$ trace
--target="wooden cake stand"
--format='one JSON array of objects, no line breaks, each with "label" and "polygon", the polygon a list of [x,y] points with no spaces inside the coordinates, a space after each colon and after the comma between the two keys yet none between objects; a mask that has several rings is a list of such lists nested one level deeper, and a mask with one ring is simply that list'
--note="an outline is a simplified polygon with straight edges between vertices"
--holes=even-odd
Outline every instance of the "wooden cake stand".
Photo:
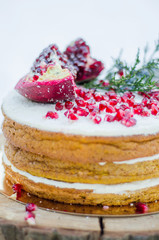
[{"label": "wooden cake stand", "polygon": [[[10,199],[2,194],[0,194],[0,240],[68,240],[78,239],[83,240],[99,240],[124,239],[124,240],[131,239],[159,239],[159,214],[148,215],[135,217],[90,217],[78,215],[65,214],[43,210],[38,208],[36,212],[36,225],[28,225],[24,219],[25,215],[25,205],[19,203]],[[1,135],[0,142],[4,141],[3,140]]]}]

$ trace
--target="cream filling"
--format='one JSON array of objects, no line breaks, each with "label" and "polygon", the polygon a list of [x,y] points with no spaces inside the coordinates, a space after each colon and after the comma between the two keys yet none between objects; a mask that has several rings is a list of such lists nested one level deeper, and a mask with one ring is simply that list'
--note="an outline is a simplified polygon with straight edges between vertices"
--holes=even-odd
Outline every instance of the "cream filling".
[{"label": "cream filling", "polygon": [[116,184],[112,185],[100,184],[95,184],[75,183],[70,183],[59,181],[57,181],[41,177],[34,176],[24,171],[20,170],[13,166],[7,158],[5,154],[3,154],[3,161],[6,165],[11,167],[12,171],[16,172],[34,182],[35,183],[40,183],[50,185],[59,188],[64,188],[82,190],[91,190],[94,192],[92,193],[101,194],[121,194],[128,193],[146,188],[153,187],[159,185],[159,178],[155,178],[141,181],[137,181],[129,183]]},{"label": "cream filling", "polygon": [[[141,162],[150,161],[156,160],[159,159],[159,154],[155,154],[155,155],[147,157],[138,158],[127,160],[122,161],[118,162],[117,163],[116,161],[112,163],[117,164],[132,164]],[[99,162],[99,165],[104,166],[106,163],[107,162]]]}]

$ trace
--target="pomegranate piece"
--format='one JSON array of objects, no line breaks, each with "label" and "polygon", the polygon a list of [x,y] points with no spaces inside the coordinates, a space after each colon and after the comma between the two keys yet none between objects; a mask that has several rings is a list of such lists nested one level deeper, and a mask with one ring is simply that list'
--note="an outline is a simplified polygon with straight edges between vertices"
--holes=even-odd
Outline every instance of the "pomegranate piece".
[{"label": "pomegranate piece", "polygon": [[66,100],[73,100],[75,97],[74,80],[73,76],[68,69],[62,69],[59,63],[56,62],[55,64],[51,64],[47,66],[47,70],[41,75],[39,77],[36,81],[33,76],[29,74],[20,80],[15,87],[16,90],[23,96],[33,101],[46,103],[49,102],[54,102]]},{"label": "pomegranate piece", "polygon": [[136,213],[139,214],[147,213],[148,211],[148,206],[145,204],[140,202],[136,204]]},{"label": "pomegranate piece", "polygon": [[32,68],[31,69],[34,75],[33,77],[36,81],[39,77],[39,76],[43,74],[43,72],[45,72],[47,68],[47,65],[52,64],[54,64],[56,60],[57,61],[59,62],[62,68],[66,68],[69,69],[73,76],[76,77],[76,71],[72,64],[69,60],[67,56],[61,52],[56,44],[52,44],[50,45],[42,51],[38,57],[33,64]]},{"label": "pomegranate piece", "polygon": [[26,211],[28,212],[32,212],[37,210],[37,206],[33,203],[30,203],[26,204]]},{"label": "pomegranate piece", "polygon": [[20,198],[21,196],[21,188],[22,188],[21,184],[14,184],[12,187],[12,188],[14,192],[15,194],[16,192],[16,199]]},{"label": "pomegranate piece", "polygon": [[99,74],[104,68],[104,66],[102,62],[95,59],[91,57],[90,53],[90,49],[89,47],[84,40],[80,38],[81,39],[77,39],[74,43],[71,43],[66,49],[64,53],[65,54],[66,54],[69,60],[75,68],[77,72],[77,77],[75,81],[77,82],[81,82],[90,80],[97,77]]},{"label": "pomegranate piece", "polygon": [[45,117],[51,119],[58,119],[59,117],[57,113],[55,112],[49,111],[46,115]]}]

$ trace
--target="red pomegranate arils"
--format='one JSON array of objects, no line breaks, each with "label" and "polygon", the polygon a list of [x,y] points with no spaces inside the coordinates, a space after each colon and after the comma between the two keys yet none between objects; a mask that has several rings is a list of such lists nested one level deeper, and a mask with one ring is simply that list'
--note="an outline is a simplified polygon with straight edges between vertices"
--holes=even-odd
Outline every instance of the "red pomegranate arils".
[{"label": "red pomegranate arils", "polygon": [[63,110],[63,104],[59,102],[57,102],[55,106],[55,108],[58,112],[59,111]]},{"label": "red pomegranate arils", "polygon": [[94,110],[98,108],[94,105],[88,105],[87,108],[89,111],[90,112],[94,111]]},{"label": "red pomegranate arils", "polygon": [[102,101],[102,95],[100,94],[95,93],[94,95],[93,93],[93,96],[96,102],[98,102]]},{"label": "red pomegranate arils", "polygon": [[78,117],[73,113],[69,113],[68,116],[69,119],[75,121],[73,120],[78,120]]},{"label": "red pomegranate arils", "polygon": [[106,115],[104,118],[104,121],[111,122],[115,121],[114,120],[114,116],[110,115]]},{"label": "red pomegranate arils", "polygon": [[124,73],[122,69],[118,71],[119,76],[121,77],[125,74]]},{"label": "red pomegranate arils", "polygon": [[27,212],[29,211],[26,212],[25,221],[30,225],[35,225],[35,214],[32,212]]},{"label": "red pomegranate arils", "polygon": [[158,107],[154,104],[152,104],[151,107],[151,114],[153,115],[157,115],[159,111]]},{"label": "red pomegranate arils", "polygon": [[136,119],[132,118],[124,118],[121,120],[121,124],[125,125],[127,127],[131,127],[135,125],[136,125]]},{"label": "red pomegranate arils", "polygon": [[106,108],[106,112],[111,113],[115,113],[115,108],[113,106],[107,105]]},{"label": "red pomegranate arils", "polygon": [[51,119],[58,119],[59,118],[58,113],[50,111],[46,114],[46,116],[44,117]]},{"label": "red pomegranate arils", "polygon": [[109,101],[109,104],[113,106],[117,105],[118,103],[119,102],[115,99],[113,99]]},{"label": "red pomegranate arils", "polygon": [[102,111],[105,109],[106,109],[107,105],[103,103],[100,103],[99,106],[99,110]]},{"label": "red pomegranate arils", "polygon": [[15,194],[16,192],[16,199],[20,198],[21,196],[21,188],[22,188],[21,184],[16,183],[18,184],[13,184],[12,188],[14,192]]},{"label": "red pomegranate arils", "polygon": [[116,119],[114,120],[121,121],[125,115],[125,111],[124,111],[121,109],[119,109],[116,114],[114,118]]},{"label": "red pomegranate arils", "polygon": [[89,113],[88,110],[83,109],[81,108],[77,108],[76,113],[78,116],[84,116],[84,117],[88,116]]},{"label": "red pomegranate arils", "polygon": [[136,204],[136,213],[139,214],[147,213],[148,211],[148,206],[145,204],[140,202]]},{"label": "red pomegranate arils", "polygon": [[81,99],[75,99],[76,104],[80,107],[85,107],[86,106],[86,102]]},{"label": "red pomegranate arils", "polygon": [[98,115],[97,115],[93,118],[93,122],[96,124],[99,124],[102,120],[102,118]]},{"label": "red pomegranate arils", "polygon": [[26,211],[28,212],[32,212],[37,210],[37,206],[33,203],[30,203],[26,204],[25,208],[26,206]]},{"label": "red pomegranate arils", "polygon": [[65,104],[65,108],[69,110],[70,109],[74,106],[73,102],[69,101],[66,101]]}]

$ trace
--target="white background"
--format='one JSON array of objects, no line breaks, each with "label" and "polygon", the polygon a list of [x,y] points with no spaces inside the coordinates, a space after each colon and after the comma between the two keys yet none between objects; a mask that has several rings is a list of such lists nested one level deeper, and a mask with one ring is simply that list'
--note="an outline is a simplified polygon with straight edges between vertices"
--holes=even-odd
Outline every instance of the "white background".
[{"label": "white background", "polygon": [[[0,105],[5,94],[13,88],[16,83],[22,76],[28,72],[31,65],[34,60],[38,55],[41,50],[51,43],[57,43],[62,51],[68,43],[78,37],[83,37],[91,46],[93,56],[103,60],[107,68],[110,64],[111,60],[111,56],[116,57],[122,47],[124,50],[124,58],[131,62],[134,58],[138,47],[144,47],[147,42],[152,46],[154,42],[159,36],[159,0],[0,0]],[[0,124],[2,120],[2,116],[0,114]]]}]

